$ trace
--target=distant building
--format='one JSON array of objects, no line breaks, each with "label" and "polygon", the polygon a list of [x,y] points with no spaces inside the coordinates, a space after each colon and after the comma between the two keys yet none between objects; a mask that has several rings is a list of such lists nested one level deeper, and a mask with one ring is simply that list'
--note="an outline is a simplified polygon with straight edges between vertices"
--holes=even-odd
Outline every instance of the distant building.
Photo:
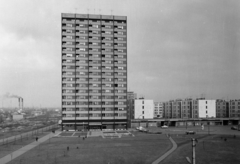
[{"label": "distant building", "polygon": [[161,102],[154,102],[154,118],[162,118],[163,116],[163,103]]},{"label": "distant building", "polygon": [[31,113],[35,116],[43,115],[43,112],[41,111],[34,111]]},{"label": "distant building", "polygon": [[24,118],[22,114],[13,114],[12,117],[13,120],[16,121],[20,120]]},{"label": "distant building", "polygon": [[137,94],[131,91],[128,91],[127,94],[127,99],[137,99]]},{"label": "distant building", "polygon": [[229,103],[229,116],[232,118],[236,118],[236,117],[240,118],[240,99],[238,100],[230,100]]},{"label": "distant building", "polygon": [[130,129],[131,125],[131,119],[134,119],[134,101],[137,97],[137,94],[133,92],[127,92],[127,114],[128,126]]},{"label": "distant building", "polygon": [[228,118],[229,116],[229,111],[230,113],[229,106],[229,102],[224,100],[217,99],[216,102],[216,117],[219,118]]},{"label": "distant building", "polygon": [[154,105],[153,100],[137,99],[135,99],[134,102],[134,119],[153,119],[154,117]]},{"label": "distant building", "polygon": [[[207,100],[201,98],[199,99],[194,100],[192,99],[186,99],[184,100],[180,99],[172,100],[163,103],[163,118],[181,118],[183,119],[194,118],[192,119],[196,118],[209,116],[214,117],[213,110],[214,112],[214,107],[211,100]],[[203,103],[204,100],[209,102],[207,109],[208,108],[209,108],[210,116],[209,114],[205,115],[207,114],[204,115],[204,112],[206,112],[206,110],[204,110]],[[201,107],[199,106],[199,102],[201,102]],[[216,112],[216,104],[215,106],[215,114]],[[198,113],[201,112],[201,115]],[[212,104],[209,106],[208,106],[209,104]],[[206,107],[206,105],[205,104],[205,109]],[[215,116],[216,118],[216,115]]]},{"label": "distant building", "polygon": [[199,108],[199,118],[216,118],[216,100],[198,100],[199,106],[198,104]]}]

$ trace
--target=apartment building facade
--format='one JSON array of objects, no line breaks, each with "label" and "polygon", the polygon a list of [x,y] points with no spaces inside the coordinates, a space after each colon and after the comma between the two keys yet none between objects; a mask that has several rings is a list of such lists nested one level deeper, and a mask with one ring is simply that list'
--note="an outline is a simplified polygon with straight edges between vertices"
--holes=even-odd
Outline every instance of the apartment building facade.
[{"label": "apartment building facade", "polygon": [[137,99],[135,99],[134,104],[134,119],[153,119],[154,117],[154,105],[153,100]]},{"label": "apartment building facade", "polygon": [[230,100],[229,103],[229,117],[234,118],[240,118],[240,100]]},{"label": "apartment building facade", "polygon": [[168,119],[173,118],[178,118],[187,119],[191,118],[196,119],[194,118],[199,118],[199,100],[202,100],[200,99],[195,99],[197,100],[189,99],[183,99],[185,100],[179,99],[175,99],[177,100],[171,100],[167,102],[163,102],[163,117]]},{"label": "apartment building facade", "polygon": [[163,103],[161,102],[154,102],[154,118],[162,118],[163,116]]},{"label": "apartment building facade", "polygon": [[96,15],[84,14],[74,14],[62,13],[61,22],[62,20],[62,29],[61,27],[62,39],[61,43],[62,51],[62,80],[62,130],[103,129],[127,129],[127,17],[123,16]]}]

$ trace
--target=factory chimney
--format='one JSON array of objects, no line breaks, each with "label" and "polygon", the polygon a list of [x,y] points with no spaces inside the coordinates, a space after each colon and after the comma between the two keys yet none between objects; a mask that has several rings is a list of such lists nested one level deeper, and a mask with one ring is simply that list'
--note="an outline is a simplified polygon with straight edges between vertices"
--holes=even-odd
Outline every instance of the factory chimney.
[{"label": "factory chimney", "polygon": [[21,98],[20,97],[18,98],[19,104],[19,109],[21,109]]},{"label": "factory chimney", "polygon": [[22,111],[23,109],[23,98],[21,98],[22,100]]}]

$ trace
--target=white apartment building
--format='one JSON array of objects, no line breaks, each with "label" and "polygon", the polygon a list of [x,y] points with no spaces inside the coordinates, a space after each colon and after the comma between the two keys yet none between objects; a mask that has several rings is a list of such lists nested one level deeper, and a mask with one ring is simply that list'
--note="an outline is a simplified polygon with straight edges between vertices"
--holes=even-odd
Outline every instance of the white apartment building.
[{"label": "white apartment building", "polygon": [[134,119],[153,119],[154,117],[154,105],[153,100],[137,99],[133,102],[135,103],[134,108]]},{"label": "white apartment building", "polygon": [[154,102],[154,118],[162,118],[163,116],[163,103],[161,102]]},{"label": "white apartment building", "polygon": [[216,100],[198,100],[199,116],[199,118],[216,118]]}]

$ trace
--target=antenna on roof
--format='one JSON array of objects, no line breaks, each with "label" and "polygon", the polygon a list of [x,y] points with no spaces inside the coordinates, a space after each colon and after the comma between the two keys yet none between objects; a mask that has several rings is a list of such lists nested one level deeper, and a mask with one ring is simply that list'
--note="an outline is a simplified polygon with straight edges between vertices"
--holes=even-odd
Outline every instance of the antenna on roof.
[{"label": "antenna on roof", "polygon": [[94,9],[94,15],[95,13],[95,7]]},{"label": "antenna on roof", "polygon": [[111,10],[111,15],[113,15],[113,10]]},{"label": "antenna on roof", "polygon": [[101,16],[101,9],[99,9],[99,13]]},{"label": "antenna on roof", "polygon": [[75,8],[75,15],[77,12],[77,8]]},{"label": "antenna on roof", "polygon": [[87,7],[87,14],[89,14],[89,9]]}]

